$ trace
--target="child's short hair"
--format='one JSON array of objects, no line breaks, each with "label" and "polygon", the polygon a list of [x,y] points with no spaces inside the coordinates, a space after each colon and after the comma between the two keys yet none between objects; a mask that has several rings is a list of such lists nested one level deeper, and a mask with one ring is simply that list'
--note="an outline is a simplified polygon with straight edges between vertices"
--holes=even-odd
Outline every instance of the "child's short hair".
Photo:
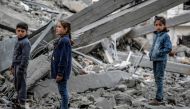
[{"label": "child's short hair", "polygon": [[21,22],[17,24],[16,28],[26,29],[24,30],[28,31],[28,25],[26,24],[27,23]]}]

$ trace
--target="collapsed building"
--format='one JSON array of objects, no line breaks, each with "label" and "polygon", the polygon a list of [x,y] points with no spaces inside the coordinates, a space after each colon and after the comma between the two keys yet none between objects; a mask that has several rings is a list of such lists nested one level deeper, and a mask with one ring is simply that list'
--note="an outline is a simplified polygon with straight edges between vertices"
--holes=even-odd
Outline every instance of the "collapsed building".
[{"label": "collapsed building", "polygon": [[[54,26],[58,19],[64,19],[72,23],[72,37],[75,43],[72,50],[73,56],[72,61],[73,65],[71,79],[69,80],[70,104],[70,109],[171,109],[189,109],[190,95],[190,71],[190,50],[188,41],[189,29],[190,13],[188,9],[188,0],[100,0],[94,3],[90,0],[76,0],[71,1],[67,0],[50,1],[36,0],[33,1],[1,0],[0,26],[1,30],[0,45],[0,71],[2,72],[0,76],[0,108],[7,109],[11,108],[11,98],[15,96],[14,88],[11,82],[13,77],[7,69],[11,64],[14,45],[16,38],[14,35],[14,27],[18,22],[23,21],[29,24],[29,39],[32,45],[31,54],[27,75],[28,102],[30,105],[31,109],[54,109],[59,108],[60,104],[59,100],[60,98],[55,81],[50,79],[50,60],[53,47],[52,45],[55,39],[54,32]],[[154,16],[160,14],[167,18],[167,25],[170,30],[170,35],[174,48],[177,52],[176,58],[170,57],[166,69],[165,84],[164,82],[165,92],[165,103],[161,106],[149,106],[146,102],[156,94],[152,93],[155,92],[152,69],[152,64],[149,60],[148,56],[143,56],[142,51],[150,48],[154,29],[152,20]],[[19,16],[23,16],[21,19]]]}]

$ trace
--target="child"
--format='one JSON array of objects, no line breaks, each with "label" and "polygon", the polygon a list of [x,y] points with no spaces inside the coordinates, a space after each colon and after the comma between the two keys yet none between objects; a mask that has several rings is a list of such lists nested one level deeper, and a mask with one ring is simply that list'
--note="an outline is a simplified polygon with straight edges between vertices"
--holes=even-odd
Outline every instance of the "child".
[{"label": "child", "polygon": [[66,22],[61,20],[61,21],[58,22],[56,26],[56,34],[59,38],[54,44],[54,50],[52,55],[51,64],[51,75],[54,80],[55,78],[58,85],[59,92],[61,96],[62,100],[61,107],[61,109],[68,109],[68,98],[67,85],[67,81],[69,78],[71,70],[71,57],[72,59],[71,52],[71,37],[70,33],[71,29],[70,27],[70,23]]},{"label": "child", "polygon": [[27,69],[29,58],[31,46],[30,41],[29,41],[27,36],[28,26],[26,23],[22,22],[20,23],[18,23],[16,27],[16,34],[18,39],[15,46],[14,51],[12,64],[11,69],[14,76],[14,83],[17,94],[16,102],[18,103],[17,106],[23,108],[25,108],[25,103],[27,95],[26,86],[26,79]]},{"label": "child", "polygon": [[157,87],[156,98],[150,101],[149,105],[160,105],[161,102],[162,104],[163,98],[163,85],[164,73],[167,61],[167,54],[172,50],[172,46],[169,35],[167,33],[168,31],[166,27],[166,22],[165,18],[156,16],[155,19],[154,24],[156,31],[154,32],[155,34],[155,36],[153,40],[153,44],[149,54],[151,62],[152,60],[153,62],[153,69],[155,81]]}]

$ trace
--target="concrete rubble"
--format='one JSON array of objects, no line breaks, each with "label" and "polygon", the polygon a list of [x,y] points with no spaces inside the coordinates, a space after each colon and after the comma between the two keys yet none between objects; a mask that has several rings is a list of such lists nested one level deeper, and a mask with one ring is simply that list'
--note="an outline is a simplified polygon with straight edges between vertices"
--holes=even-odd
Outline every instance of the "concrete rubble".
[{"label": "concrete rubble", "polygon": [[[149,61],[148,56],[143,55],[142,50],[148,50],[151,45],[151,41],[146,36],[142,37],[130,36],[133,32],[138,31],[137,27],[143,28],[142,24],[135,27],[128,28],[109,37],[103,39],[100,38],[98,42],[90,43],[87,45],[73,49],[73,55],[72,64],[73,62],[72,73],[68,85],[69,93],[70,109],[190,109],[190,60],[190,48],[184,45],[178,45],[172,49],[176,51],[176,57],[169,57],[169,59],[165,74],[164,89],[164,103],[159,106],[152,106],[147,103],[150,99],[154,98],[156,90],[152,68],[152,63]],[[88,12],[92,11],[98,7],[102,1],[98,4],[92,0],[25,0],[21,1],[17,0],[0,0],[0,53],[1,51],[0,60],[0,109],[12,109],[12,104],[11,99],[15,97],[15,92],[13,84],[13,76],[8,69],[11,63],[11,58],[16,37],[13,34],[16,22],[23,21],[29,24],[29,32],[32,45],[36,44],[28,67],[27,76],[27,103],[31,109],[60,109],[60,98],[56,82],[50,78],[50,62],[54,40],[53,35],[53,25],[58,19],[69,19],[70,16],[77,15],[71,20],[76,25],[82,22],[75,22],[76,16],[79,16],[81,20]],[[98,16],[88,21],[84,26],[90,31],[95,32],[87,27],[91,24],[106,17],[114,16],[125,10],[127,14],[128,9],[132,8],[139,5],[145,5],[146,0],[121,0],[119,4],[124,4],[127,6],[117,6],[119,10],[114,9],[113,12],[108,11],[109,15],[105,12]],[[110,3],[103,3],[109,6],[115,5],[115,0],[110,0]],[[74,32],[83,31],[79,24]],[[98,28],[103,28],[106,24],[98,25]],[[85,8],[92,6],[92,9],[88,8],[86,12]],[[142,62],[139,60],[142,55]],[[167,4],[171,1],[167,0]],[[79,15],[81,11],[83,15]],[[87,17],[92,17],[92,14]],[[44,37],[40,39],[43,35]]]}]

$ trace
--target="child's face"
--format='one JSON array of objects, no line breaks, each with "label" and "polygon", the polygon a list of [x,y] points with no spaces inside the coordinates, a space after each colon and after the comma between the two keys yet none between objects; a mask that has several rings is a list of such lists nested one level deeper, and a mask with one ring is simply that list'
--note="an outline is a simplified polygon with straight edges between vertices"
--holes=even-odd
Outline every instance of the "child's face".
[{"label": "child's face", "polygon": [[163,28],[167,28],[165,26],[161,21],[157,20],[154,25],[155,26],[155,30],[159,32],[163,31],[165,29]]},{"label": "child's face", "polygon": [[56,26],[56,35],[63,35],[67,33],[67,28],[64,28],[59,21]]},{"label": "child's face", "polygon": [[20,28],[16,28],[16,34],[18,38],[22,38],[26,36],[27,35],[27,31],[24,29]]}]

